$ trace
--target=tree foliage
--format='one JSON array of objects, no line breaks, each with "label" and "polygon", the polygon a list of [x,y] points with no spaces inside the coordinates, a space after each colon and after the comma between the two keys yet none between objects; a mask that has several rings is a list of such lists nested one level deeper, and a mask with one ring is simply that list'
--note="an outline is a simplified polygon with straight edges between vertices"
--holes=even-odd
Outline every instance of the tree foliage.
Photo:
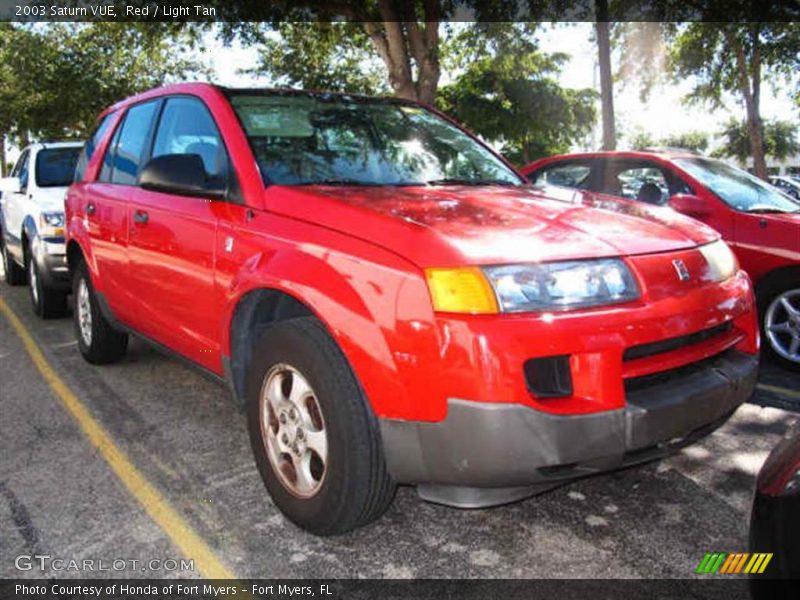
[{"label": "tree foliage", "polygon": [[83,136],[91,129],[99,112],[107,106],[128,96],[173,80],[179,80],[202,71],[197,61],[190,58],[181,58],[180,50],[192,47],[196,40],[191,30],[168,24],[99,22],[90,24],[60,23],[37,28],[6,24],[0,30],[0,134],[13,136],[24,142],[28,137],[50,137]]},{"label": "tree foliage", "polygon": [[[771,120],[764,123],[763,149],[764,155],[782,161],[800,152],[800,144],[798,140],[797,125],[789,121]],[[718,157],[729,157],[737,159],[743,165],[751,154],[751,149],[749,131],[745,122],[731,118],[721,132],[724,142],[713,154]]]},{"label": "tree foliage", "polygon": [[453,83],[441,88],[438,106],[460,120],[477,133],[497,146],[512,162],[525,163],[539,157],[567,151],[574,142],[590,133],[596,119],[595,102],[597,93],[591,89],[575,90],[560,87],[557,77],[567,56],[560,54],[546,54],[536,44],[533,24],[493,23],[476,25],[457,37],[451,45],[451,50],[465,66],[462,73]]},{"label": "tree foliage", "polygon": [[693,131],[677,134],[667,136],[658,140],[654,139],[649,133],[640,131],[634,134],[631,139],[629,145],[632,150],[645,150],[651,148],[678,148],[688,150],[695,152],[704,152],[709,147],[709,134],[698,131]]}]

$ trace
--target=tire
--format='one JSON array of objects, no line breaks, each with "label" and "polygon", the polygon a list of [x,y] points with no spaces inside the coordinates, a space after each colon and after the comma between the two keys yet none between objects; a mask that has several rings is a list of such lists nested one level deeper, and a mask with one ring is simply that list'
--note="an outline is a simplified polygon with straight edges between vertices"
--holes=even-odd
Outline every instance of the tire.
[{"label": "tire", "polygon": [[[344,533],[367,524],[381,516],[392,502],[396,488],[387,471],[377,421],[359,384],[344,355],[319,321],[311,316],[276,323],[265,329],[253,348],[253,359],[247,374],[246,400],[249,433],[256,463],[267,489],[278,508],[294,523],[314,534],[324,536]],[[280,417],[273,404],[266,400],[272,388],[280,399]],[[308,466],[306,478],[296,477],[295,460]],[[302,402],[292,405],[290,397],[302,389],[308,390]],[[287,431],[293,436],[279,442]],[[324,461],[316,450],[324,448]],[[326,441],[323,447],[320,442],[320,433]],[[297,410],[294,419],[290,408]]]},{"label": "tire", "polygon": [[75,333],[79,349],[85,360],[92,364],[99,365],[114,363],[120,360],[126,353],[128,342],[128,335],[115,330],[102,314],[93,288],[87,266],[81,260],[76,266],[73,278],[73,291],[75,300],[74,319]]},{"label": "tire", "polygon": [[[767,359],[786,369],[800,372],[800,285],[796,282],[783,282],[769,287],[759,292],[758,297],[759,316],[762,338],[762,348]],[[783,301],[789,301],[788,309]]]},{"label": "tire", "polygon": [[28,272],[29,292],[32,308],[35,314],[41,318],[46,319],[64,316],[67,311],[67,293],[63,291],[49,288],[44,285],[40,276],[38,264],[29,251],[27,260],[28,266]]},{"label": "tire", "polygon": [[4,239],[0,245],[0,251],[2,254],[5,280],[7,284],[14,286],[22,285],[26,283],[26,271],[16,263],[7,251],[6,245]]}]

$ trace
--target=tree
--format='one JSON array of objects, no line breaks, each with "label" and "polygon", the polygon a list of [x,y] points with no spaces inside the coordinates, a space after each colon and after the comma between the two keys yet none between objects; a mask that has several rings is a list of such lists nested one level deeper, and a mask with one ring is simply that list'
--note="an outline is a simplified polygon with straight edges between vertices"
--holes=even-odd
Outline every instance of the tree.
[{"label": "tree", "polygon": [[[797,126],[793,123],[788,121],[772,120],[764,123],[764,134],[762,138],[762,152],[764,156],[769,156],[781,161],[800,152],[800,146],[797,135]],[[751,140],[749,128],[746,123],[732,117],[721,132],[724,142],[713,154],[718,157],[731,157],[736,159],[743,165],[752,154]]]},{"label": "tree", "polygon": [[668,56],[668,64],[673,77],[679,81],[693,76],[696,83],[690,95],[690,100],[706,102],[715,107],[721,107],[724,93],[729,92],[736,94],[744,105],[750,149],[756,176],[767,178],[764,133],[760,110],[761,88],[765,80],[792,79],[800,66],[800,32],[795,23],[787,22],[716,23],[693,22],[677,27],[670,36],[671,47]]},{"label": "tree", "polygon": [[661,139],[658,145],[673,148],[679,148],[697,152],[703,152],[708,148],[709,142],[709,138],[707,134],[699,131],[692,131],[680,134],[674,134]]},{"label": "tree", "polygon": [[254,31],[250,42],[258,45],[258,64],[248,73],[267,75],[279,86],[295,86],[300,88],[370,94],[388,93],[389,89],[382,62],[373,54],[370,40],[361,24],[342,22],[327,23],[321,22],[306,23],[282,22],[276,25],[274,30],[263,28]]},{"label": "tree", "polygon": [[98,114],[109,105],[126,97],[172,80],[180,80],[191,74],[204,72],[197,61],[191,58],[176,58],[181,49],[191,48],[196,40],[196,31],[167,23],[133,23],[100,22],[78,24],[62,23],[36,28],[8,24],[0,28],[0,136],[3,142],[9,137],[24,145],[30,137],[83,137],[91,130]]},{"label": "tree", "polygon": [[596,92],[590,89],[574,90],[562,88],[556,78],[567,57],[562,54],[546,54],[539,49],[534,37],[535,24],[488,23],[471,26],[448,44],[448,53],[457,64],[466,64],[465,70],[453,83],[441,88],[437,105],[464,123],[474,131],[497,146],[512,161],[523,164],[540,157],[567,151],[576,140],[589,134],[596,120],[595,108]]},{"label": "tree", "polygon": [[602,123],[603,130],[602,143],[602,150],[616,150],[616,138],[615,115],[613,101],[613,81],[611,61],[611,25],[609,21],[608,0],[595,0],[596,20],[596,32],[600,78]]}]

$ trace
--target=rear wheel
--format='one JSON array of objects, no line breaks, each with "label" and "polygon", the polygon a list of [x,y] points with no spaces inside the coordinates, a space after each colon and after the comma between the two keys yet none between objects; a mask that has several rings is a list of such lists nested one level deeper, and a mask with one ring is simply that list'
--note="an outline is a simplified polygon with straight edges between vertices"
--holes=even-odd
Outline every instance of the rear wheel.
[{"label": "rear wheel", "polygon": [[774,287],[759,295],[759,304],[761,308],[761,319],[763,346],[766,353],[772,360],[786,368],[800,371],[800,287],[795,283]]},{"label": "rear wheel", "polygon": [[318,536],[343,533],[371,522],[385,512],[393,498],[395,487],[387,472],[377,422],[359,385],[343,354],[319,322],[310,316],[277,323],[266,329],[254,348],[252,364],[248,374],[247,399],[248,426],[256,462],[266,486],[277,507],[293,522]]},{"label": "rear wheel", "polygon": [[85,263],[81,261],[76,265],[73,281],[73,289],[75,301],[74,319],[75,333],[80,351],[85,360],[96,365],[113,363],[121,359],[126,353],[128,342],[128,335],[115,330],[101,312],[91,281],[89,273]]},{"label": "rear wheel", "polygon": [[28,255],[28,277],[30,297],[33,310],[35,314],[44,319],[62,316],[66,313],[67,307],[67,293],[63,291],[49,288],[44,285],[40,276],[38,264],[30,253]]},{"label": "rear wheel", "polygon": [[13,286],[24,284],[26,277],[25,270],[17,264],[9,254],[4,239],[0,245],[0,251],[2,254],[2,258],[4,270],[4,275],[6,283]]}]

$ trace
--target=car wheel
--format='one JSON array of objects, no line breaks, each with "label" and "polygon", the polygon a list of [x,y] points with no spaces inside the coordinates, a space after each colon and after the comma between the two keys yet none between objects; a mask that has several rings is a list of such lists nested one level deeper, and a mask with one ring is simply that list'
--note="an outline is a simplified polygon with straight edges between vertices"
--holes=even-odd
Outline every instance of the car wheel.
[{"label": "car wheel", "polygon": [[359,384],[344,355],[319,321],[309,316],[277,323],[268,327],[254,346],[252,363],[248,373],[246,394],[249,432],[256,462],[267,489],[278,508],[297,525],[317,535],[340,534],[369,523],[384,513],[394,497],[395,485],[388,474],[377,421]]},{"label": "car wheel", "polygon": [[775,287],[759,295],[759,305],[761,309],[761,322],[763,346],[768,357],[780,365],[786,368],[800,371],[800,289],[796,283]]},{"label": "car wheel", "polygon": [[28,274],[29,290],[32,307],[35,314],[44,319],[62,316],[66,313],[67,307],[67,294],[59,290],[54,290],[43,285],[39,272],[38,266],[36,262],[30,254],[28,254]]},{"label": "car wheel", "polygon": [[84,359],[93,364],[108,364],[120,360],[126,353],[128,342],[128,335],[114,330],[99,308],[96,296],[91,281],[87,266],[84,262],[79,262],[76,267],[73,279],[73,290],[75,301],[74,317],[75,333],[79,349]]},{"label": "car wheel", "polygon": [[0,245],[0,251],[2,254],[4,273],[6,283],[13,286],[25,284],[26,279],[26,274],[24,269],[18,265],[9,254],[4,241]]}]

